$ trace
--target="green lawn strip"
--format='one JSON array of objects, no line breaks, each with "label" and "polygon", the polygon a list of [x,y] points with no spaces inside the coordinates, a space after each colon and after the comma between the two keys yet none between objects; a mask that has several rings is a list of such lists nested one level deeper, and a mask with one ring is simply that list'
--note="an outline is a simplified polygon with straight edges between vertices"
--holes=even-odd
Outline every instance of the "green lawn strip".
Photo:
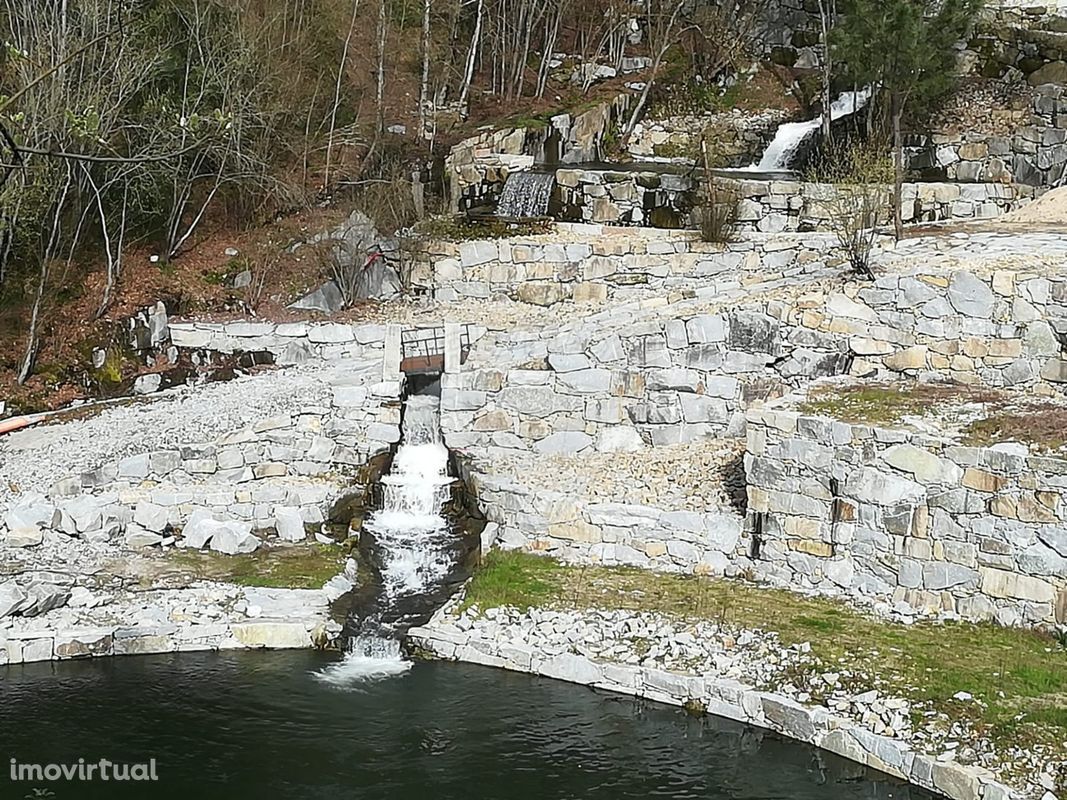
[{"label": "green lawn strip", "polygon": [[198,578],[251,587],[305,589],[320,589],[322,585],[344,569],[345,556],[341,546],[316,544],[264,547],[252,553],[233,556],[185,550],[174,551],[167,557],[172,563],[195,574]]},{"label": "green lawn strip", "polygon": [[851,423],[890,426],[900,425],[905,417],[928,417],[956,406],[977,405],[984,409],[979,417],[965,424],[960,431],[962,442],[970,446],[986,446],[1005,441],[1020,441],[1037,446],[1042,452],[1055,453],[1067,448],[1067,407],[1040,399],[1014,397],[1010,394],[983,388],[945,384],[875,383],[841,387],[833,386],[815,390],[798,408],[801,413],[830,417]]},{"label": "green lawn strip", "polygon": [[[1067,740],[1067,652],[1052,638],[1034,631],[958,623],[895,624],[863,615],[838,602],[727,580],[653,573],[642,569],[566,566],[543,557],[519,553],[493,553],[472,580],[464,603],[483,610],[495,606],[621,609],[662,613],[686,619],[702,619],[777,633],[785,646],[807,642],[828,671],[850,667],[880,680],[879,690],[923,702],[955,719],[969,719],[983,735],[1018,747],[1040,742],[1057,748]],[[985,702],[986,706],[951,699],[962,690]]]}]

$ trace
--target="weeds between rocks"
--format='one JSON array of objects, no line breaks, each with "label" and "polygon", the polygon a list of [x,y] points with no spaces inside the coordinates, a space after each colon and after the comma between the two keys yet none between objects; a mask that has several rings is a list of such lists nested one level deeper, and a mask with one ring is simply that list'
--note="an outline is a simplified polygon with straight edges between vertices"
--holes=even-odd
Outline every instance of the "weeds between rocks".
[{"label": "weeds between rocks", "polygon": [[216,581],[249,587],[299,589],[319,589],[344,569],[345,554],[341,546],[316,544],[263,547],[253,553],[232,556],[186,550],[171,551],[166,559],[176,566],[194,573],[198,579]]}]

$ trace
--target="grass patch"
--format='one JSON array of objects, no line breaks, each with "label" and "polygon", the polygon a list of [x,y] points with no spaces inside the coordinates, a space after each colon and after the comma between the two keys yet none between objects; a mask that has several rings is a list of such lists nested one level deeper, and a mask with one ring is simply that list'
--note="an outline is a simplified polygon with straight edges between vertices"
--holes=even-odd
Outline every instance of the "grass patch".
[{"label": "grass patch", "polygon": [[830,417],[852,423],[891,426],[901,425],[906,417],[944,417],[963,405],[979,405],[978,418],[961,424],[960,432],[963,444],[980,447],[1007,441],[1024,442],[1050,453],[1067,449],[1067,405],[1017,397],[993,390],[950,384],[926,383],[875,383],[862,385],[816,389],[797,409],[803,413]]},{"label": "grass patch", "polygon": [[1067,408],[1050,404],[1031,404],[1021,408],[996,412],[967,426],[964,431],[967,445],[980,446],[1006,441],[1019,441],[1037,445],[1045,451],[1058,451],[1067,447]]},{"label": "grass patch", "polygon": [[[597,608],[655,612],[686,619],[701,619],[777,633],[785,645],[811,643],[813,653],[829,668],[852,667],[883,680],[882,688],[916,701],[925,701],[954,718],[969,718],[980,731],[1009,745],[1042,742],[1059,747],[1067,736],[1067,650],[1052,637],[1033,631],[960,623],[899,625],[870,618],[836,601],[804,597],[786,591],[726,580],[654,573],[636,568],[568,567],[547,558],[523,553],[492,553],[470,584],[466,602],[483,609],[503,605],[573,609]],[[951,700],[961,690],[981,699],[986,707]]]},{"label": "grass patch", "polygon": [[923,416],[950,403],[984,403],[997,401],[1001,397],[994,392],[953,384],[921,383],[878,383],[841,387],[825,387],[814,392],[798,409],[803,413],[828,416],[848,422],[877,425],[899,425],[906,416]]},{"label": "grass patch", "polygon": [[494,551],[486,560],[477,572],[468,588],[463,606],[464,610],[475,604],[482,609],[509,605],[525,610],[531,607],[547,605],[554,600],[565,568],[553,560],[519,552]]},{"label": "grass patch", "polygon": [[230,556],[215,553],[184,550],[175,550],[168,554],[168,560],[183,569],[191,572],[199,579],[231,583],[242,586],[269,588],[318,589],[344,569],[345,553],[340,546],[316,544],[264,547],[252,553]]}]

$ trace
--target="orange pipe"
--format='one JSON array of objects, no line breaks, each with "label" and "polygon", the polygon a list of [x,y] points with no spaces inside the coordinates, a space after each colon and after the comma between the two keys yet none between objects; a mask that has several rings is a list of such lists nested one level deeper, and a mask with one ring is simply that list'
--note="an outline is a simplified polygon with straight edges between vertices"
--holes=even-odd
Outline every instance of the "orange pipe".
[{"label": "orange pipe", "polygon": [[21,416],[0,420],[0,435],[6,434],[25,427],[35,424],[40,421],[41,417],[35,417]]}]

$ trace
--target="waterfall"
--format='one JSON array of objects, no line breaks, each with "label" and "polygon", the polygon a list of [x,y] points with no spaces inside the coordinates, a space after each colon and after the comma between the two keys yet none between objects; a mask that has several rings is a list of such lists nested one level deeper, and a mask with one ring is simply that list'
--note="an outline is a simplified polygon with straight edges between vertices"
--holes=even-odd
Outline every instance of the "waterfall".
[{"label": "waterfall", "polygon": [[382,507],[366,521],[364,531],[374,537],[380,553],[381,594],[375,613],[362,621],[344,660],[318,673],[319,680],[339,686],[364,683],[402,673],[411,667],[403,658],[395,625],[396,620],[405,620],[404,602],[441,586],[454,566],[453,554],[456,538],[442,511],[450,496],[453,479],[448,476],[449,454],[441,439],[438,396],[412,395],[405,403],[401,444],[395,455],[390,472],[382,478]]},{"label": "waterfall", "polygon": [[[777,130],[775,137],[767,148],[759,162],[749,167],[750,171],[767,172],[785,171],[789,169],[798,150],[804,142],[821,128],[824,118],[821,114],[817,119],[803,122],[781,124]],[[872,93],[870,87],[856,92],[844,92],[831,104],[830,117],[832,122],[850,115],[867,105]]]},{"label": "waterfall", "polygon": [[384,492],[382,509],[371,517],[366,525],[375,535],[383,551],[382,574],[386,598],[396,598],[419,592],[445,577],[449,569],[448,546],[451,540],[448,524],[441,512],[450,495],[451,478],[447,475],[449,454],[440,438],[438,398],[431,396],[412,396],[406,403],[402,444],[397,453],[390,473],[382,478]]},{"label": "waterfall", "polygon": [[551,173],[513,172],[507,178],[497,206],[497,215],[503,217],[520,218],[543,217],[547,215],[552,192],[555,186],[555,175]]}]

